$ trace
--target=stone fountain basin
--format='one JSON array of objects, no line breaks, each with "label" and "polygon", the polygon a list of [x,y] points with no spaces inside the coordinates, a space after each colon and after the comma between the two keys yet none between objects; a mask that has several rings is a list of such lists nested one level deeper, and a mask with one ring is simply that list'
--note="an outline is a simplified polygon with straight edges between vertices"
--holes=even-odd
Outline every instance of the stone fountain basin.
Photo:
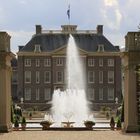
[{"label": "stone fountain basin", "polygon": [[48,131],[87,131],[92,130],[94,129],[89,129],[85,127],[52,127],[45,129]]}]

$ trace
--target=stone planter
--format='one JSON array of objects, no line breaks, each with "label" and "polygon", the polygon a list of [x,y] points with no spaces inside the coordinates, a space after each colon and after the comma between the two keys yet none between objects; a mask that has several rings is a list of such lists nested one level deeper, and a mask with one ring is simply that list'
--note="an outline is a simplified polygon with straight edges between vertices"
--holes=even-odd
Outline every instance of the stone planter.
[{"label": "stone planter", "polygon": [[95,125],[95,122],[91,121],[85,121],[84,123],[85,127],[91,130],[92,130],[94,125]]},{"label": "stone planter", "polygon": [[47,121],[43,121],[39,124],[42,125],[42,130],[47,130],[49,127],[50,129],[50,127],[53,123],[54,122]]}]

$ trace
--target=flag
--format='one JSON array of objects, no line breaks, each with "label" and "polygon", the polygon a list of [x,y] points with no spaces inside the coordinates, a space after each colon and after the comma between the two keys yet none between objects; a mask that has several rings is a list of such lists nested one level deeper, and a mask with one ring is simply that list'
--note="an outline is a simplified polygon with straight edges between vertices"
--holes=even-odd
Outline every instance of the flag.
[{"label": "flag", "polygon": [[68,18],[69,20],[70,18],[70,6],[69,4],[67,12]]}]

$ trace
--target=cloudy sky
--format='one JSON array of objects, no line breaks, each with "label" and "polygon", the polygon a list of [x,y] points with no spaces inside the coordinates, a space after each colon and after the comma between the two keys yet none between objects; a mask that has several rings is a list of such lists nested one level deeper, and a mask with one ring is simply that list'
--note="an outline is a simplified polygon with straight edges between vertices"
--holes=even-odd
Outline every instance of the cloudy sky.
[{"label": "cloudy sky", "polygon": [[0,0],[0,31],[6,31],[12,36],[11,41],[11,48],[13,52],[18,52],[18,45],[25,45],[29,41],[31,37],[35,32],[35,25],[38,24],[42,25],[43,29],[60,29],[60,25],[68,24],[67,11],[69,2],[71,6],[71,24],[74,24],[78,25],[78,29],[89,29],[94,30],[98,24],[104,25],[104,35],[115,45],[124,46],[124,37],[128,31],[138,31],[138,26],[140,22],[140,12],[139,8],[140,4],[140,0]]}]

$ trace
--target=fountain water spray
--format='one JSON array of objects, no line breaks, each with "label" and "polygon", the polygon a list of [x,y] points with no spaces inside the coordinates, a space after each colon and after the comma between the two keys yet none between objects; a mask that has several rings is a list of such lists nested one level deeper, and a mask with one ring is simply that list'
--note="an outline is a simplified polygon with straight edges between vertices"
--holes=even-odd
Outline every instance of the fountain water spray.
[{"label": "fountain water spray", "polygon": [[70,35],[68,43],[67,52],[66,62],[67,66],[66,69],[67,70],[66,74],[66,78],[67,88],[65,91],[55,90],[53,94],[52,105],[52,113],[54,121],[60,123],[64,121],[72,121],[76,122],[75,125],[76,126],[81,126],[78,124],[81,124],[82,126],[83,121],[87,119],[88,117],[88,109],[85,91],[85,82],[86,80],[84,78],[85,74],[83,70],[84,69],[83,66],[78,50],[73,37]]}]

